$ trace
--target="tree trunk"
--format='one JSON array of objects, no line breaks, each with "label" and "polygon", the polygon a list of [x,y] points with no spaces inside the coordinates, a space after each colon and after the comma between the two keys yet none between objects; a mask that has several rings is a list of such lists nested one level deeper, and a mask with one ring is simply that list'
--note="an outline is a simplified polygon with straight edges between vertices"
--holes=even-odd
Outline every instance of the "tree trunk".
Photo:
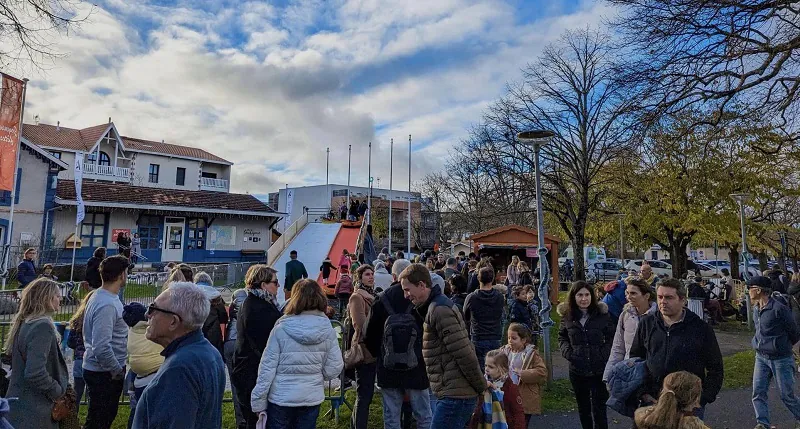
[{"label": "tree trunk", "polygon": [[573,268],[574,272],[573,276],[575,280],[586,280],[585,271],[585,267],[586,263],[584,259],[584,231],[579,231],[575,230],[573,240],[574,259],[573,264]]},{"label": "tree trunk", "polygon": [[793,258],[792,260],[793,270],[791,270],[795,273],[798,273],[798,263],[797,259]]},{"label": "tree trunk", "polygon": [[687,271],[687,261],[686,250],[688,245],[687,241],[682,238],[670,244],[669,250],[672,269],[672,276],[675,278],[683,278]]},{"label": "tree trunk", "polygon": [[730,274],[733,279],[739,279],[739,274],[738,260],[740,254],[738,250],[738,246],[728,246],[729,252]]},{"label": "tree trunk", "polygon": [[758,252],[760,253],[756,253],[757,258],[759,261],[759,270],[762,272],[768,269],[768,258],[766,252]]}]

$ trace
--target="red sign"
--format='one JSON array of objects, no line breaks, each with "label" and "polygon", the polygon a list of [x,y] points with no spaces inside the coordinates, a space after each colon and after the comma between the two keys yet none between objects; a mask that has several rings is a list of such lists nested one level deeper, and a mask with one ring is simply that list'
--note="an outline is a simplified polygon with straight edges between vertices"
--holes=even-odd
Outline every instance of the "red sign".
[{"label": "red sign", "polygon": [[126,233],[129,237],[131,234],[131,229],[112,229],[112,232],[111,241],[115,243],[117,242],[117,239],[120,233]]},{"label": "red sign", "polygon": [[15,78],[2,74],[2,87],[0,91],[0,190],[13,190],[20,133],[20,124],[24,86],[23,82]]}]

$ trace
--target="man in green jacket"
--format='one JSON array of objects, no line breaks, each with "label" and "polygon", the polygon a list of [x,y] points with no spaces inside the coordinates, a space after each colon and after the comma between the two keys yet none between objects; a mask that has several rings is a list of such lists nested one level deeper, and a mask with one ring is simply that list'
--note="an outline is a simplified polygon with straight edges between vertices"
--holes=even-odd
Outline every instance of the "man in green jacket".
[{"label": "man in green jacket", "polygon": [[287,301],[291,295],[292,286],[299,280],[308,278],[308,273],[303,263],[297,260],[298,255],[296,250],[292,250],[290,253],[290,261],[287,262],[285,268],[285,276],[284,291]]}]

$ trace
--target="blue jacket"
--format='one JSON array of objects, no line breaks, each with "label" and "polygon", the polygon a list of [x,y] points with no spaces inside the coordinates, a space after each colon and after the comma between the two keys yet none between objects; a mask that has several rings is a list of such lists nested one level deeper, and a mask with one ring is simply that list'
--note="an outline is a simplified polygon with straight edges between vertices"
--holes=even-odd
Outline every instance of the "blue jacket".
[{"label": "blue jacket", "polygon": [[37,278],[36,267],[32,260],[23,259],[18,266],[17,279],[20,284],[20,288],[22,288]]},{"label": "blue jacket", "polygon": [[522,324],[529,328],[531,327],[532,318],[531,315],[530,310],[526,301],[516,299],[512,298],[510,309],[510,321]]},{"label": "blue jacket", "polygon": [[617,321],[627,301],[625,294],[627,287],[627,285],[624,280],[619,280],[616,287],[605,295],[602,300],[604,302],[608,305],[609,314]]},{"label": "blue jacket", "polygon": [[754,307],[754,321],[756,332],[751,344],[758,354],[769,359],[777,359],[792,356],[792,345],[800,341],[800,333],[789,308],[771,297],[768,302],[763,308]]},{"label": "blue jacket", "polygon": [[634,358],[620,361],[614,365],[608,378],[609,398],[606,405],[621,414],[632,418],[638,404],[638,397],[634,396],[633,400],[629,401],[629,398],[644,384],[647,374],[646,364],[644,360],[640,358]]},{"label": "blue jacket", "polygon": [[199,329],[171,342],[162,352],[166,359],[138,401],[133,424],[133,429],[144,429],[149,428],[194,429],[199,428],[218,429],[222,427],[222,403],[226,380],[222,358],[217,350],[204,337]]}]

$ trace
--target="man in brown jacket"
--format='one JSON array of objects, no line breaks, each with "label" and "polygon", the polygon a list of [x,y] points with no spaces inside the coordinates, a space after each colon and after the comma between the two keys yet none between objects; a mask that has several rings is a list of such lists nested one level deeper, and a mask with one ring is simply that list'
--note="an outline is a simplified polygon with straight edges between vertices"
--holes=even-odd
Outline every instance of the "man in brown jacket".
[{"label": "man in brown jacket", "polygon": [[487,386],[487,382],[481,373],[473,346],[469,340],[465,324],[460,313],[451,300],[444,295],[439,285],[433,286],[429,271],[423,264],[412,264],[401,273],[399,277],[404,294],[413,304],[424,321],[424,326],[422,351],[431,388],[437,399],[433,415],[432,428],[463,428],[468,423],[474,409],[478,395],[483,393]]}]

